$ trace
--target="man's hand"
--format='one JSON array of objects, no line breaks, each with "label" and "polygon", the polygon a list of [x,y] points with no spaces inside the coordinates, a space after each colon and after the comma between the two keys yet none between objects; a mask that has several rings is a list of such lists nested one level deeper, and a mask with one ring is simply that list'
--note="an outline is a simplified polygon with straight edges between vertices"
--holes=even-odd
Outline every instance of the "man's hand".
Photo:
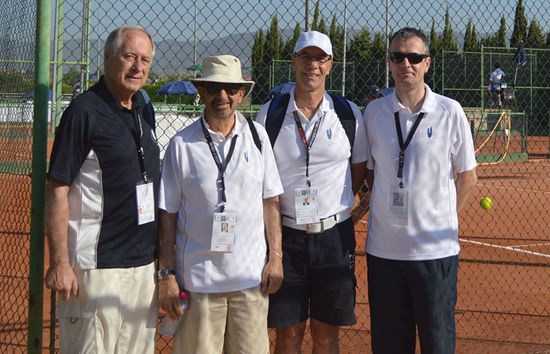
[{"label": "man's hand", "polygon": [[58,292],[62,295],[64,300],[67,301],[72,297],[78,297],[78,283],[74,272],[71,266],[67,263],[59,263],[61,264],[51,265],[46,273],[45,282],[47,287]]},{"label": "man's hand", "polygon": [[168,316],[172,317],[174,319],[183,315],[184,314],[180,306],[180,297],[179,299],[180,290],[174,275],[170,275],[167,279],[161,280],[159,282],[159,307],[166,312]]},{"label": "man's hand", "polygon": [[268,261],[264,267],[262,274],[261,289],[264,294],[272,294],[278,291],[282,283],[283,279],[283,271],[282,260],[280,255],[275,255],[270,257]]}]

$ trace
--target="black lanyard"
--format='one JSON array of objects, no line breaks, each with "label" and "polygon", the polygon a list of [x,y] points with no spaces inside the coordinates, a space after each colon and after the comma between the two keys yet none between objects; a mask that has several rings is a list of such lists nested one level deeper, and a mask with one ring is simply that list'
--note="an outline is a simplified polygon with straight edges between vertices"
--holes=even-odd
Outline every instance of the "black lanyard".
[{"label": "black lanyard", "polygon": [[312,186],[309,179],[309,162],[310,156],[309,152],[314,142],[319,129],[322,117],[314,123],[314,127],[312,133],[310,137],[310,141],[308,142],[305,132],[302,125],[297,111],[293,112],[294,119],[296,123],[300,137],[306,151],[306,182],[308,187]]},{"label": "black lanyard", "polygon": [[131,113],[135,127],[137,129],[132,129],[126,119],[121,115],[125,114],[119,111],[118,112],[120,117],[125,124],[132,135],[134,139],[137,149],[138,160],[140,165],[141,172],[144,182],[148,183],[147,171],[146,173],[145,164],[144,150],[141,142],[141,138],[143,135],[143,130],[141,122],[141,115],[134,110],[132,110]]},{"label": "black lanyard", "polygon": [[210,151],[216,165],[218,169],[220,177],[220,187],[222,194],[222,199],[221,212],[223,213],[225,209],[226,197],[225,192],[225,188],[224,173],[230,161],[234,151],[236,143],[237,135],[233,136],[228,154],[225,161],[225,166],[223,166],[221,162],[215,147],[212,139],[204,123],[203,119],[200,119],[202,129],[206,140],[209,146]]},{"label": "black lanyard", "polygon": [[398,171],[397,175],[398,181],[400,188],[403,188],[403,172],[405,156],[405,151],[409,144],[421,121],[424,116],[424,112],[421,112],[417,117],[407,137],[405,142],[403,142],[403,137],[400,124],[399,117],[399,111],[394,113],[395,122],[398,138],[400,150],[399,157]]}]

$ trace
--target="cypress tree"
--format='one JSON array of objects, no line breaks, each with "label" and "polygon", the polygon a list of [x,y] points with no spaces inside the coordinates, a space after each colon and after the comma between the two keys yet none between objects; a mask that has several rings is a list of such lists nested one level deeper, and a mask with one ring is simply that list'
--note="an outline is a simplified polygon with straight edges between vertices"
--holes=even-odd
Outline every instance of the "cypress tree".
[{"label": "cypress tree", "polygon": [[453,34],[452,25],[450,19],[449,13],[449,9],[447,8],[445,15],[445,25],[441,39],[443,49],[447,51],[457,51],[458,49],[458,45],[455,38]]},{"label": "cypress tree", "polygon": [[319,27],[320,10],[319,9],[319,0],[317,0],[315,5],[313,19],[311,26],[311,30],[314,30],[318,31]]},{"label": "cypress tree", "polygon": [[273,60],[277,60],[281,59],[282,50],[281,45],[281,34],[279,30],[278,23],[277,15],[273,15],[271,23],[270,28],[266,35],[265,39],[264,60],[264,64],[268,65]]},{"label": "cypress tree", "polygon": [[515,13],[514,24],[513,32],[511,37],[510,44],[511,47],[517,47],[520,42],[525,42],[527,35],[527,19],[525,13],[525,8],[522,0],[518,0]]},{"label": "cypress tree", "polygon": [[432,24],[430,33],[430,37],[429,46],[430,54],[432,57],[436,57],[440,55],[441,47],[440,39],[435,30],[435,22],[433,18],[432,19]]},{"label": "cypress tree", "polygon": [[285,45],[282,58],[286,60],[286,59],[290,59],[292,55],[292,52],[299,36],[300,36],[301,32],[301,28],[299,23],[296,23],[292,37],[289,38]]},{"label": "cypress tree", "polygon": [[501,16],[500,26],[494,37],[495,41],[495,46],[500,47],[506,47],[506,21],[504,16]]},{"label": "cypress tree", "polygon": [[343,59],[344,41],[344,32],[342,27],[338,25],[336,20],[336,16],[333,16],[329,32],[329,36],[331,40],[333,49],[333,56],[335,61],[340,61]]},{"label": "cypress tree", "polygon": [[472,23],[471,18],[469,18],[466,29],[463,46],[463,52],[469,52],[473,51],[472,47],[474,47],[473,41],[475,40],[472,36]]},{"label": "cypress tree", "polygon": [[525,46],[529,48],[545,48],[545,41],[544,34],[541,28],[536,19],[532,18],[529,28]]},{"label": "cypress tree", "polygon": [[318,31],[322,33],[327,34],[328,32],[325,19],[323,18],[325,17],[321,17],[319,22]]}]

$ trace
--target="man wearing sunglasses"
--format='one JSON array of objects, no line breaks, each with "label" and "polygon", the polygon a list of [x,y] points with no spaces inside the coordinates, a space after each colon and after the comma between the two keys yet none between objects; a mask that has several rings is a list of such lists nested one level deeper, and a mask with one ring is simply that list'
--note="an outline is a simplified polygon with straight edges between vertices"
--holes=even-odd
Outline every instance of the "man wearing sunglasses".
[{"label": "man wearing sunglasses", "polygon": [[435,93],[424,83],[424,77],[430,67],[431,61],[427,39],[419,29],[403,28],[392,35],[387,62],[395,83],[395,93],[372,102],[365,110],[368,158],[367,167],[367,183],[372,191],[367,240],[368,288],[371,322],[372,353],[415,353],[417,329],[421,351],[427,353],[455,353],[455,323],[454,312],[457,296],[457,280],[459,247],[457,214],[463,207],[477,180],[475,169],[476,163],[472,138],[464,111],[458,102]]},{"label": "man wearing sunglasses", "polygon": [[[329,95],[325,89],[325,81],[332,68],[332,47],[329,37],[317,31],[301,33],[293,50],[292,67],[296,77],[296,86],[287,98],[287,105],[282,107],[280,130],[274,140],[270,136],[285,192],[281,197],[281,212],[283,216],[283,257],[284,279],[280,291],[270,296],[269,326],[277,329],[275,353],[299,354],[306,326],[306,321],[309,317],[314,353],[338,353],[339,326],[352,325],[356,322],[354,310],[355,302],[355,243],[354,228],[349,209],[354,205],[354,196],[364,180],[366,155],[364,126],[359,108],[343,98]],[[341,113],[336,110],[336,100],[342,101],[349,107],[351,119],[343,123],[353,124],[353,137],[349,138],[342,123]],[[269,115],[271,105],[276,99],[262,107],[256,121],[269,128],[275,118]]]},{"label": "man wearing sunglasses", "polygon": [[159,285],[159,304],[173,319],[184,314],[178,305],[180,291],[190,291],[189,306],[176,331],[173,348],[173,353],[234,353],[265,354],[269,352],[269,341],[267,331],[268,294],[277,291],[282,281],[281,230],[278,195],[283,192],[271,146],[265,130],[259,124],[249,121],[236,108],[250,92],[255,82],[242,79],[240,59],[230,55],[205,57],[203,64],[203,77],[191,80],[197,88],[205,106],[202,116],[173,137],[164,157],[160,187],[160,234],[159,265],[163,271]]}]

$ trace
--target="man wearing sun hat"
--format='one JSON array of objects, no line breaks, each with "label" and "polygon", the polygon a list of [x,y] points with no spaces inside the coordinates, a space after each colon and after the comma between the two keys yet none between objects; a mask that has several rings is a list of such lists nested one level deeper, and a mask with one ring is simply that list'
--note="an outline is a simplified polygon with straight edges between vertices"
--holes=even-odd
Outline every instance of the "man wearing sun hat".
[{"label": "man wearing sun hat", "polygon": [[267,326],[268,294],[276,291],[282,282],[281,231],[278,195],[283,192],[272,150],[265,130],[258,124],[248,120],[235,108],[252,89],[254,82],[242,80],[240,59],[230,55],[207,56],[203,63],[203,77],[191,80],[197,88],[205,106],[202,117],[176,134],[172,139],[164,157],[160,187],[160,240],[159,265],[163,275],[159,281],[159,305],[172,317],[182,316],[182,312],[178,307],[178,294],[183,290],[190,292],[189,305],[174,337],[174,353],[220,353],[224,350],[229,353],[269,353]]},{"label": "man wearing sun hat", "polygon": [[[280,96],[262,106],[256,120],[266,128],[270,137],[285,193],[280,197],[283,228],[283,259],[284,279],[280,291],[270,296],[269,326],[277,329],[276,353],[299,353],[308,317],[313,341],[313,352],[338,353],[338,340],[339,326],[355,324],[356,320],[354,311],[356,282],[354,273],[355,247],[354,228],[349,209],[354,205],[354,194],[362,184],[366,170],[365,135],[359,107],[339,96],[328,94],[325,89],[325,81],[332,67],[332,46],[329,37],[317,31],[301,33],[293,51],[292,68],[296,76],[296,86],[287,96]],[[338,107],[348,107],[343,110],[351,118],[346,121]],[[273,134],[273,122],[279,120],[279,130]],[[283,110],[280,116],[271,112]]]}]

